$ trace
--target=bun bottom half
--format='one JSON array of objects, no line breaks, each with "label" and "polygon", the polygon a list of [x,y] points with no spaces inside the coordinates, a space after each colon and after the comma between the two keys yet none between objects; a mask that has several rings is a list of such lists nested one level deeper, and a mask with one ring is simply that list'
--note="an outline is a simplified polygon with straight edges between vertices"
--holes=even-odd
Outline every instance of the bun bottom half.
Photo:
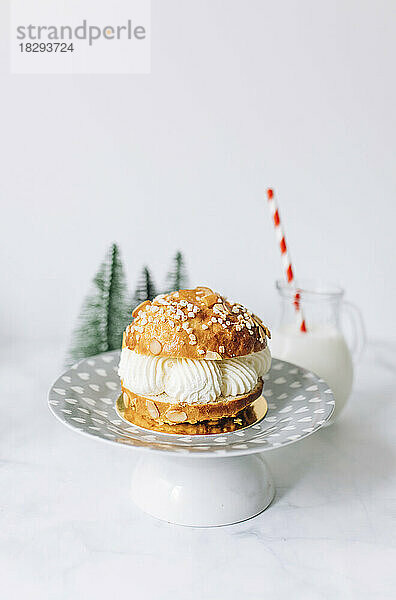
[{"label": "bun bottom half", "polygon": [[135,417],[146,422],[154,421],[157,424],[166,424],[170,426],[174,426],[183,423],[196,424],[202,422],[234,417],[239,413],[245,409],[261,395],[263,388],[263,382],[260,378],[254,389],[246,394],[220,399],[213,403],[201,404],[194,404],[166,402],[167,395],[145,397],[137,394],[124,387],[123,382],[121,385],[123,401],[126,410],[132,409]]}]

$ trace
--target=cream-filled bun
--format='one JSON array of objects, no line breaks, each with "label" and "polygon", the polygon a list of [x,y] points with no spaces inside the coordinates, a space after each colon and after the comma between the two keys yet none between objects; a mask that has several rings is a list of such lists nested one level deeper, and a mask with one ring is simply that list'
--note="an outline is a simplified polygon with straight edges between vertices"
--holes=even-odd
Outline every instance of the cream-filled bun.
[{"label": "cream-filled bun", "polygon": [[262,393],[263,377],[270,367],[271,358],[267,343],[270,333],[258,318],[237,302],[233,304],[208,288],[200,287],[193,290],[183,290],[157,296],[152,302],[146,301],[133,311],[133,323],[128,326],[124,335],[119,371],[125,406],[131,406],[143,416],[170,424],[185,422],[195,423],[199,421],[233,416],[253,402]]}]

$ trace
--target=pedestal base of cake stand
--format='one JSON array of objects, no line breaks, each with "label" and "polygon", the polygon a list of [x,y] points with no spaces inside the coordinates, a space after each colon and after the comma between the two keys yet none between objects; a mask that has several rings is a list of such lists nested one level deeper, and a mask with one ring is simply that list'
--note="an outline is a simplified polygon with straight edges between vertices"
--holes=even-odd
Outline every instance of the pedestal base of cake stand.
[{"label": "pedestal base of cake stand", "polygon": [[149,454],[139,459],[132,477],[131,496],[136,505],[145,512],[159,519],[184,526],[208,527],[232,524],[251,518],[266,509],[274,498],[275,489],[270,472],[262,456],[258,454],[229,457],[195,458]]}]

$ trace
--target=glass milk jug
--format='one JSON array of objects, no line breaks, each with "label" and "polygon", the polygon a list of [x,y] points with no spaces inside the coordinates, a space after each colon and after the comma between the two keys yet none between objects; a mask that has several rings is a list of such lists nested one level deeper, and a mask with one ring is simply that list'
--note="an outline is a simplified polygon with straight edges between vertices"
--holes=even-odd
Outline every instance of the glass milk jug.
[{"label": "glass milk jug", "polygon": [[[314,282],[302,282],[294,288],[282,281],[277,281],[276,286],[281,300],[281,313],[279,325],[273,331],[270,345],[272,356],[290,362],[314,372],[328,383],[335,397],[335,410],[330,424],[337,419],[344,407],[351,392],[353,379],[353,359],[357,359],[363,349],[365,337],[364,327],[360,312],[354,305],[343,300],[344,290],[336,286]],[[341,322],[346,325],[351,337],[350,345],[348,346],[341,327]],[[302,314],[306,324],[306,332],[300,330]],[[348,317],[348,325],[344,317]],[[299,295],[296,299],[296,291]]]}]

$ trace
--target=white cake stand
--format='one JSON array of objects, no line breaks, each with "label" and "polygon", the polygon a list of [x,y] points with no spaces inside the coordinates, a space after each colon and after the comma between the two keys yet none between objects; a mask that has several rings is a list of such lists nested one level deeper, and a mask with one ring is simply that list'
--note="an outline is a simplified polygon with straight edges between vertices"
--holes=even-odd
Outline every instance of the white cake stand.
[{"label": "white cake stand", "polygon": [[121,417],[116,410],[116,402],[121,390],[117,370],[119,351],[114,351],[83,360],[75,365],[55,382],[49,393],[49,405],[54,415],[66,425],[84,434],[142,451],[132,476],[131,495],[134,502],[146,513],[169,522],[191,526],[217,526],[239,522],[255,516],[269,506],[275,494],[273,480],[262,453],[295,442],[317,431],[331,416],[334,409],[334,398],[327,384],[314,374],[289,363],[274,359],[271,370],[265,377],[264,395],[268,402],[268,411],[264,419],[244,429],[217,435],[177,435],[150,431],[132,424]]}]

